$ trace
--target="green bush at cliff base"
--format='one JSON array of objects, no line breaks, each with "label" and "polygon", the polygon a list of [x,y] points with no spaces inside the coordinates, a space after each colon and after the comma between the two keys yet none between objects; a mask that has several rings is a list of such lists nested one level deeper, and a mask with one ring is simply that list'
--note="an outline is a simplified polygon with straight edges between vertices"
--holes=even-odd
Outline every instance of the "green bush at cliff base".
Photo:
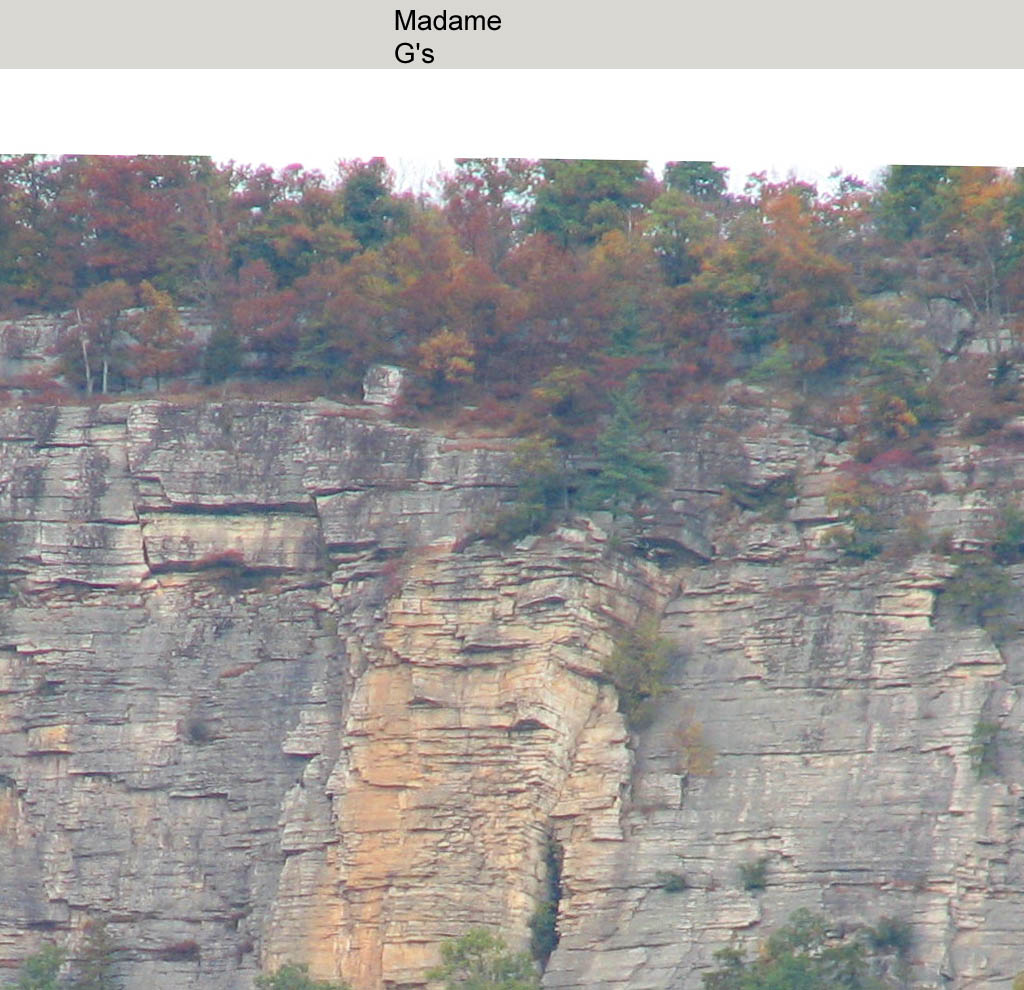
[{"label": "green bush at cliff base", "polygon": [[286,963],[269,975],[265,974],[256,977],[255,984],[258,990],[350,990],[349,984],[343,981],[339,982],[314,980],[308,973],[308,968],[305,964]]},{"label": "green bush at cliff base", "polygon": [[16,990],[59,990],[59,970],[65,958],[65,952],[52,943],[25,959],[19,972]]},{"label": "green bush at cliff base", "polygon": [[880,990],[897,985],[881,975],[872,964],[870,946],[857,937],[835,938],[831,936],[825,919],[805,909],[794,912],[787,924],[772,934],[762,945],[755,959],[749,961],[742,952],[732,948],[722,949],[714,955],[720,968],[702,977],[705,990],[837,990]]},{"label": "green bush at cliff base", "polygon": [[442,964],[427,972],[427,979],[444,981],[445,990],[540,990],[540,981],[534,965],[527,954],[510,952],[502,938],[483,928],[473,928],[459,938],[445,942],[441,947]]},{"label": "green bush at cliff base", "polygon": [[550,901],[545,901],[535,910],[528,923],[531,933],[530,948],[531,956],[544,965],[558,944],[557,917],[557,904]]}]

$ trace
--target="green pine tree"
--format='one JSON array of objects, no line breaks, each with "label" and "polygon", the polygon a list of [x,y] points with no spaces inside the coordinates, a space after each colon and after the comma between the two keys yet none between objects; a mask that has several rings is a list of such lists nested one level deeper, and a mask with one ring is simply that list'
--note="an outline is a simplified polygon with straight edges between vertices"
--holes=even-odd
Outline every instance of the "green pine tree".
[{"label": "green pine tree", "polygon": [[611,420],[596,442],[597,472],[582,485],[579,501],[581,508],[590,511],[602,509],[632,508],[636,503],[656,493],[667,479],[667,471],[654,452],[646,447],[645,428],[640,415],[636,387],[632,385],[613,397],[614,411]]}]

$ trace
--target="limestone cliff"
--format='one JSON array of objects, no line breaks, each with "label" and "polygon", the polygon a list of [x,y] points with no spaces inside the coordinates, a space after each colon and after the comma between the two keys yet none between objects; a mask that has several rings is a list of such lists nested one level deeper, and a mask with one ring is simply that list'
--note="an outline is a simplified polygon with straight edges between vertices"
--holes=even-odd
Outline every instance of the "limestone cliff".
[{"label": "limestone cliff", "polygon": [[[913,925],[910,982],[915,988],[1007,986],[1016,972],[1024,892],[1020,683],[1024,677],[1015,613],[999,637],[949,616],[941,591],[955,566],[932,543],[974,549],[999,497],[1024,473],[1024,448],[974,449],[949,435],[926,461],[876,466],[888,529],[915,524],[906,548],[859,563],[827,538],[843,514],[829,494],[850,472],[850,451],[831,437],[809,433],[755,390],[731,389],[716,407],[663,425],[660,440],[672,477],[669,493],[625,536],[603,518],[577,520],[504,551],[470,539],[511,495],[510,446],[402,428],[367,410],[328,403],[105,404],[89,408],[28,407],[0,412],[0,511],[5,598],[0,605],[0,965],[0,984],[13,984],[18,962],[47,939],[78,947],[86,920],[101,917],[124,950],[120,971],[126,990],[248,990],[257,970],[294,958],[363,990],[419,988],[441,942],[478,923],[500,928],[520,947],[545,886],[550,842],[564,850],[558,944],[543,978],[547,988],[697,988],[717,947],[756,940],[802,905],[852,927],[896,915]],[[656,616],[675,649],[671,685],[648,729],[630,736],[601,665],[617,635],[644,616]],[[764,860],[765,889],[744,890],[739,868]],[[986,772],[978,773],[979,726],[988,726]],[[665,873],[685,876],[686,890],[663,890]]]}]

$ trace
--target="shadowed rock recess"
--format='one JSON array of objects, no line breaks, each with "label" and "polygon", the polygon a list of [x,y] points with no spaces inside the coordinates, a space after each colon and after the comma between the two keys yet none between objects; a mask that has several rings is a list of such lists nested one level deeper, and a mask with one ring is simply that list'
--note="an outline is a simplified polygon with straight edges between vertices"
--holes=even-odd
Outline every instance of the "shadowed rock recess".
[{"label": "shadowed rock recess", "polygon": [[[525,948],[532,916],[550,888],[551,843],[563,850],[557,944],[543,975],[546,988],[698,988],[717,948],[755,943],[802,906],[849,930],[891,916],[911,925],[906,984],[917,988],[1006,986],[1023,966],[1019,935],[1024,909],[1020,603],[1011,600],[999,636],[946,615],[941,593],[955,566],[930,541],[975,552],[1002,490],[1020,486],[1024,449],[981,450],[956,437],[941,439],[930,467],[893,466],[883,478],[890,520],[915,519],[912,549],[854,560],[827,537],[843,519],[829,495],[851,458],[841,444],[809,433],[753,390],[736,390],[705,415],[663,424],[658,439],[673,480],[664,496],[626,536],[605,517],[580,518],[503,550],[472,539],[512,497],[510,442],[445,438],[332,403],[117,404],[0,410],[0,985],[13,986],[21,960],[50,940],[79,953],[88,921],[102,919],[121,950],[116,971],[124,990],[250,990],[256,973],[295,959],[321,977],[344,976],[356,990],[421,988],[443,941],[483,923]],[[630,734],[602,666],[622,632],[655,617],[673,649],[670,683],[648,727]],[[763,863],[763,890],[741,877]]]}]

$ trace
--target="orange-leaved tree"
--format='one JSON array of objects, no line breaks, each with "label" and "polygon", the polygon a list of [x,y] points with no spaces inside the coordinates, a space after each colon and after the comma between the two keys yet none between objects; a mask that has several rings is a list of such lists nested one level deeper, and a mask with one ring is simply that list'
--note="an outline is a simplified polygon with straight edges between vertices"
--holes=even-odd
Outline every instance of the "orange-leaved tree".
[{"label": "orange-leaved tree", "polygon": [[129,347],[130,363],[127,370],[128,377],[138,381],[152,377],[158,389],[162,379],[191,370],[196,365],[197,353],[193,345],[194,335],[183,325],[178,311],[170,294],[157,289],[147,280],[139,286],[139,298],[142,308],[131,322],[130,331],[136,342]]}]

